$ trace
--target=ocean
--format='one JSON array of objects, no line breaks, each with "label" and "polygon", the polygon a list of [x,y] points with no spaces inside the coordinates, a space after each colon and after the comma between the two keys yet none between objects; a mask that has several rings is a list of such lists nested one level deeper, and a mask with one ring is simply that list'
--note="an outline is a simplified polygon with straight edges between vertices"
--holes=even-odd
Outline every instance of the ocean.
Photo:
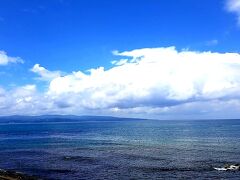
[{"label": "ocean", "polygon": [[240,163],[240,120],[154,120],[132,119],[105,117],[94,117],[50,116],[28,117],[19,117],[17,116],[0,118],[0,169],[4,169],[23,172],[24,173],[37,176],[43,179],[59,179],[64,180],[68,179],[72,180],[77,179],[240,179],[240,171],[217,171],[213,167],[222,167],[226,164],[235,164]]}]

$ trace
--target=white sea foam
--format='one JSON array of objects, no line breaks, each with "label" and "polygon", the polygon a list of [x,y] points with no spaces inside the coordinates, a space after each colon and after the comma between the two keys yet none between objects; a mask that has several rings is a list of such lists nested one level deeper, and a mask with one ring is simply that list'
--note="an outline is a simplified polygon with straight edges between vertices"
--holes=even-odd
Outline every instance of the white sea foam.
[{"label": "white sea foam", "polygon": [[224,167],[219,167],[221,168],[214,167],[215,170],[221,171],[234,170],[240,170],[240,166],[238,165],[227,165]]},{"label": "white sea foam", "polygon": [[222,171],[226,171],[228,169],[224,168],[220,168],[214,167],[215,170]]}]

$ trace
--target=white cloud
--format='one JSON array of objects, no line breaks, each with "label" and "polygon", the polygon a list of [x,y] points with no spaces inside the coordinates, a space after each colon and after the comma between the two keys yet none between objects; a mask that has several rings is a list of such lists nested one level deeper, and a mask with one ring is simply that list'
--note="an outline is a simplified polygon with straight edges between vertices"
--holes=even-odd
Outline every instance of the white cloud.
[{"label": "white cloud", "polygon": [[61,74],[61,72],[59,71],[50,71],[46,69],[45,68],[40,66],[39,64],[35,64],[30,70],[35,73],[39,75],[41,77],[38,79],[45,81],[49,81],[60,76]]},{"label": "white cloud", "polygon": [[213,46],[218,45],[219,41],[217,39],[213,39],[206,42],[207,47],[208,46]]},{"label": "white cloud", "polygon": [[[86,73],[79,71],[73,72],[60,77],[59,71],[50,71],[37,64],[31,69],[42,78],[49,81],[49,86],[47,91],[43,93],[39,93],[34,85],[26,86],[12,90],[11,94],[17,94],[13,97],[6,91],[0,89],[0,101],[4,98],[6,103],[13,110],[8,112],[23,113],[47,114],[51,113],[60,114],[87,114],[127,116],[156,117],[168,119],[178,115],[179,118],[194,117],[214,117],[214,114],[219,117],[235,117],[240,115],[240,109],[238,108],[240,104],[240,54],[236,53],[226,53],[198,52],[186,50],[178,51],[173,47],[166,48],[148,48],[122,52],[115,52],[115,55],[122,57],[124,60],[115,61],[113,67],[107,70],[102,67],[90,70]],[[232,112],[228,114],[225,112]]]},{"label": "white cloud", "polygon": [[4,51],[0,51],[0,66],[3,65],[8,65],[10,63],[24,63],[24,61],[19,57],[12,57],[8,56],[6,52]]},{"label": "white cloud", "polygon": [[7,91],[3,89],[0,88],[0,112],[1,116],[6,115],[30,115],[47,114],[51,114],[58,113],[57,112],[52,101],[50,97],[47,96],[43,93],[38,93],[36,85],[30,84],[27,85],[18,87],[17,87]]},{"label": "white cloud", "polygon": [[239,97],[240,83],[240,54],[234,53],[214,53],[210,52],[176,51],[174,47],[168,48],[154,48],[140,49],[114,54],[128,58],[121,66],[117,65],[110,69],[105,71],[103,67],[92,69],[89,75],[79,71],[62,77],[55,78],[50,82],[48,94],[56,99],[61,99],[63,95],[69,97],[64,100],[88,109],[105,109],[112,108],[116,110],[140,107],[169,107],[190,102],[207,101],[218,99],[229,99]]},{"label": "white cloud", "polygon": [[238,19],[238,23],[240,26],[240,0],[227,0],[226,3],[226,7],[228,11],[236,14]]}]

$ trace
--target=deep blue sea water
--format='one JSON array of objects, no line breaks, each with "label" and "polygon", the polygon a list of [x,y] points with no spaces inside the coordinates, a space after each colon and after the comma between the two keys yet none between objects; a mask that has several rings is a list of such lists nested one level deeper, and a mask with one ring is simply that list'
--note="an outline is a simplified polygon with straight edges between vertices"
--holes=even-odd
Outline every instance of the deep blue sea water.
[{"label": "deep blue sea water", "polygon": [[142,179],[240,179],[240,171],[217,171],[212,167],[221,167],[227,164],[231,164],[240,163],[240,120],[229,120],[169,121],[147,120],[95,117],[83,117],[79,118],[75,117],[44,117],[38,117],[26,118],[22,117],[6,118],[0,118],[0,168],[5,169],[19,171],[32,175],[36,175],[44,179]]}]

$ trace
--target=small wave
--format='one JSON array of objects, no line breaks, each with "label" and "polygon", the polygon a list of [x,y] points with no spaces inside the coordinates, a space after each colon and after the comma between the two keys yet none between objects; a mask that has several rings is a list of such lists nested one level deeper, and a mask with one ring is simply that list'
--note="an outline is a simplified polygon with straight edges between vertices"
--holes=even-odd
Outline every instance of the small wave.
[{"label": "small wave", "polygon": [[141,171],[148,173],[163,172],[174,172],[172,171],[179,172],[185,172],[190,171],[194,172],[192,171],[202,172],[208,170],[205,168],[185,168],[169,167],[138,167],[134,166],[130,168]]},{"label": "small wave", "polygon": [[230,165],[226,165],[223,167],[214,167],[215,170],[220,171],[239,171],[240,169],[240,165],[238,164],[234,164]]},{"label": "small wave", "polygon": [[226,171],[227,169],[223,167],[222,169],[222,167],[220,168],[214,167],[215,170],[220,171]]},{"label": "small wave", "polygon": [[65,161],[72,161],[85,163],[92,164],[98,162],[98,160],[96,158],[92,157],[77,156],[64,156],[62,159]]},{"label": "small wave", "polygon": [[48,172],[59,173],[63,173],[63,174],[67,173],[71,173],[74,172],[74,171],[66,169],[47,169]]}]

